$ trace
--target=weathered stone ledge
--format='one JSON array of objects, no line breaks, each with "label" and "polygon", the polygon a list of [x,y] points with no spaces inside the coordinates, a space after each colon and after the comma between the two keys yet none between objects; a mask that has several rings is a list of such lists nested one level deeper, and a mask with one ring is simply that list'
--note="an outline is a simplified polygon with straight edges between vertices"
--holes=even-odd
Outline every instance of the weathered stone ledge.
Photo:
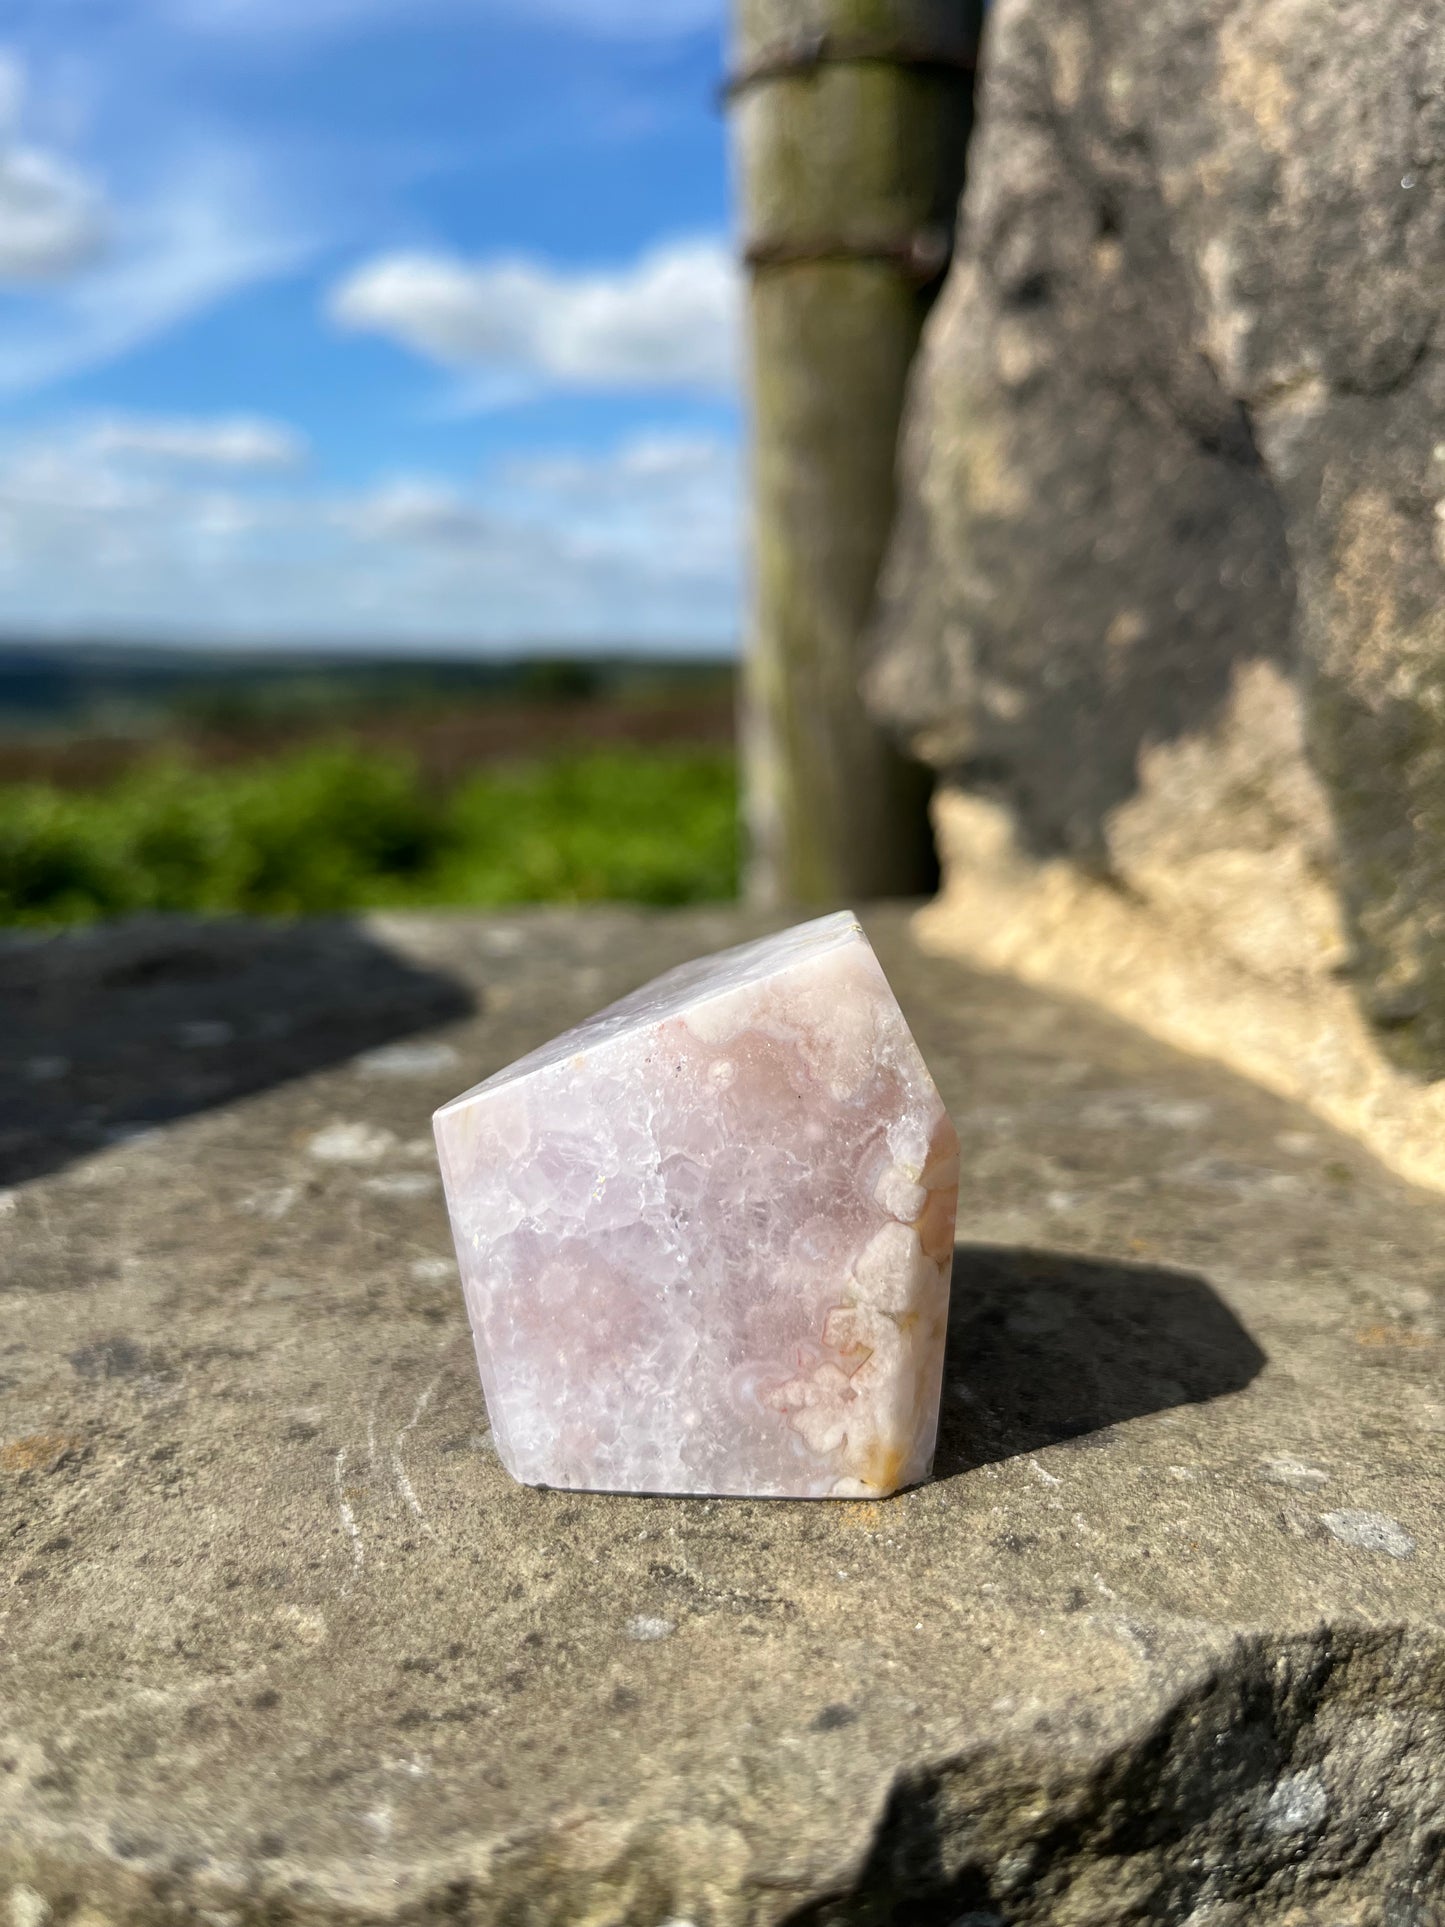
[{"label": "weathered stone ledge", "polygon": [[14,1927],[461,1921],[522,1927],[989,1922],[1427,1925],[1445,1910],[1445,1315],[1439,1265],[1442,1206],[1291,1105],[1080,1006],[916,952],[902,911],[866,919],[965,1141],[947,1420],[936,1482],[884,1506],[641,1501],[517,1489],[490,1453],[426,1130],[435,1102],[663,966],[759,927],[735,913],[605,913],[384,919],[359,928],[158,925],[0,950],[6,1191],[0,1203],[0,1484],[7,1583],[0,1720],[0,1885]]}]

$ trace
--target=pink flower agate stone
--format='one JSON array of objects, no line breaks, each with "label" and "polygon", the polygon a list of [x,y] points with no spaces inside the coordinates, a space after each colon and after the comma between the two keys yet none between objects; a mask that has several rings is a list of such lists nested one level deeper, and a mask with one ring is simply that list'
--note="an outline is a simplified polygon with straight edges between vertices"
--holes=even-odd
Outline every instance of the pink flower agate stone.
[{"label": "pink flower agate stone", "polygon": [[881,1497],[929,1476],[936,1433],[958,1186],[957,1135],[858,920],[846,912],[675,969],[445,1106],[434,1117],[441,1167],[495,1444],[508,1471],[522,1483],[617,1492],[795,1497]]}]

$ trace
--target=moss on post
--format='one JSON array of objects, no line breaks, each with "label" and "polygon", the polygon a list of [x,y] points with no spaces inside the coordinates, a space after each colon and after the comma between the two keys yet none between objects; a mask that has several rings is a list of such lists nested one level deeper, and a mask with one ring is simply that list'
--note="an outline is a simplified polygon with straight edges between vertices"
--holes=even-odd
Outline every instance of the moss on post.
[{"label": "moss on post", "polygon": [[969,62],[977,43],[980,0],[739,0],[737,139],[748,255],[753,271],[751,318],[755,595],[745,676],[745,759],[753,895],[763,901],[813,903],[915,893],[931,886],[934,864],[926,816],[928,780],[867,716],[859,691],[862,646],[894,509],[894,458],[908,372],[950,246],[973,99]]}]

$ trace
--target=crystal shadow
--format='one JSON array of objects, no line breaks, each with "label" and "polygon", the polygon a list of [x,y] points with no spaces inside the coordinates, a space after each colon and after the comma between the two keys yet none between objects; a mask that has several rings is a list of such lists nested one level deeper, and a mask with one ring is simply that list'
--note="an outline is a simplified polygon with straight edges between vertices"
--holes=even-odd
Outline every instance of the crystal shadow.
[{"label": "crystal shadow", "polygon": [[396,954],[358,923],[339,918],[296,921],[154,917],[49,934],[7,933],[0,939],[0,1187],[39,1177],[134,1131],[152,1128],[310,1074],[362,1052],[471,1015],[477,998],[462,982]]},{"label": "crystal shadow", "polygon": [[1240,1391],[1258,1375],[1267,1357],[1203,1276],[1173,1269],[1031,1249],[959,1244],[955,1249],[943,1403],[934,1474],[938,1479],[1101,1431],[1126,1420]]}]

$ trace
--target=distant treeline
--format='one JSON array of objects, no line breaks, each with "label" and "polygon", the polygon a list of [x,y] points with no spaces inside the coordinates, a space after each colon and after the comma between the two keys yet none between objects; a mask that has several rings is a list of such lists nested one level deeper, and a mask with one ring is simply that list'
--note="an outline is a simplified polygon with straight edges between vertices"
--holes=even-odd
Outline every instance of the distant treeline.
[{"label": "distant treeline", "polygon": [[637,699],[723,692],[734,675],[729,663],[621,654],[597,658],[547,654],[510,659],[284,653],[14,642],[0,644],[0,730],[144,728],[167,722],[223,728],[267,720],[339,719],[382,708],[426,709],[483,700],[542,702]]}]

